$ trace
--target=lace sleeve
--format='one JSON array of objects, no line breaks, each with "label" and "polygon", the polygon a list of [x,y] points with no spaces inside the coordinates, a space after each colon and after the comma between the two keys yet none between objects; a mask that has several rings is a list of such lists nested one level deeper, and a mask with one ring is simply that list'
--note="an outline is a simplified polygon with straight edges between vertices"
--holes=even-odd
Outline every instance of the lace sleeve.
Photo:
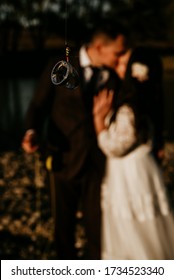
[{"label": "lace sleeve", "polygon": [[120,157],[126,154],[136,142],[135,119],[133,111],[129,106],[125,105],[121,106],[118,111],[114,122],[112,122],[108,129],[103,130],[98,136],[98,142],[100,149],[107,155],[105,156],[114,157]]}]

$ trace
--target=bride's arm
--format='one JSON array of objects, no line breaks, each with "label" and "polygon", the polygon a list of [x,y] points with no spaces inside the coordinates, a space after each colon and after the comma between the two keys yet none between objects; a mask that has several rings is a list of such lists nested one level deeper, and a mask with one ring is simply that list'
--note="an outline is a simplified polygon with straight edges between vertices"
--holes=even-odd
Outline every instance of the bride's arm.
[{"label": "bride's arm", "polygon": [[[99,146],[106,156],[113,157],[120,157],[124,155],[130,151],[132,147],[136,144],[137,141],[135,127],[135,119],[133,111],[128,105],[124,105],[120,107],[116,115],[115,121],[108,126],[105,124],[106,113],[108,113],[110,109],[108,105],[110,102],[105,94],[105,97],[97,97],[101,100],[95,100],[93,109],[94,117],[94,124],[97,136]],[[106,106],[103,104],[107,104]]]}]

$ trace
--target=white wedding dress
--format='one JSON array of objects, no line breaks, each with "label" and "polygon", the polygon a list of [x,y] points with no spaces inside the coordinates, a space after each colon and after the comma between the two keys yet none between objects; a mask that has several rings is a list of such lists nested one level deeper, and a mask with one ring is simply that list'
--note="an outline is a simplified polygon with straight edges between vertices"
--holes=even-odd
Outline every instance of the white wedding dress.
[{"label": "white wedding dress", "polygon": [[151,153],[151,143],[143,144],[139,146],[125,156],[121,156],[133,146],[136,142],[135,119],[132,109],[128,105],[123,105],[117,113],[115,121],[98,135],[98,142],[100,147],[107,156],[107,160],[105,177],[102,184],[102,196],[101,200],[102,214],[102,259],[123,260],[153,260],[174,259],[174,220],[173,215],[170,209],[161,172]]}]

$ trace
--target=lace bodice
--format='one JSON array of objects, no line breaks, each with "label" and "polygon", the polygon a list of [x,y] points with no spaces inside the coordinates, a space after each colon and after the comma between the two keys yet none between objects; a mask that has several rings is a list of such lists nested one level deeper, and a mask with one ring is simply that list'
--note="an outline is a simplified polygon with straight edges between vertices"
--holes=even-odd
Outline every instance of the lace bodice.
[{"label": "lace bodice", "polygon": [[112,157],[119,157],[124,155],[135,145],[137,141],[135,125],[135,118],[133,110],[127,105],[122,105],[119,109],[116,115],[115,121],[108,125],[107,129],[106,129],[99,133],[98,138],[98,144],[100,148],[106,155],[107,156]]}]

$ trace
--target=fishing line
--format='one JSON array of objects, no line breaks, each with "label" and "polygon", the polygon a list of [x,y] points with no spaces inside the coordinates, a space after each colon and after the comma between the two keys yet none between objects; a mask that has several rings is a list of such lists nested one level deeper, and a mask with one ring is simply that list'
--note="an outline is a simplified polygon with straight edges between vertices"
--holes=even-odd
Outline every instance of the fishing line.
[{"label": "fishing line", "polygon": [[79,82],[79,77],[78,73],[74,67],[70,64],[69,59],[70,48],[68,45],[68,5],[67,0],[65,0],[65,54],[66,60],[62,60],[56,63],[52,70],[51,75],[51,80],[54,85],[57,85],[64,86],[69,89],[74,89],[78,86]]}]

